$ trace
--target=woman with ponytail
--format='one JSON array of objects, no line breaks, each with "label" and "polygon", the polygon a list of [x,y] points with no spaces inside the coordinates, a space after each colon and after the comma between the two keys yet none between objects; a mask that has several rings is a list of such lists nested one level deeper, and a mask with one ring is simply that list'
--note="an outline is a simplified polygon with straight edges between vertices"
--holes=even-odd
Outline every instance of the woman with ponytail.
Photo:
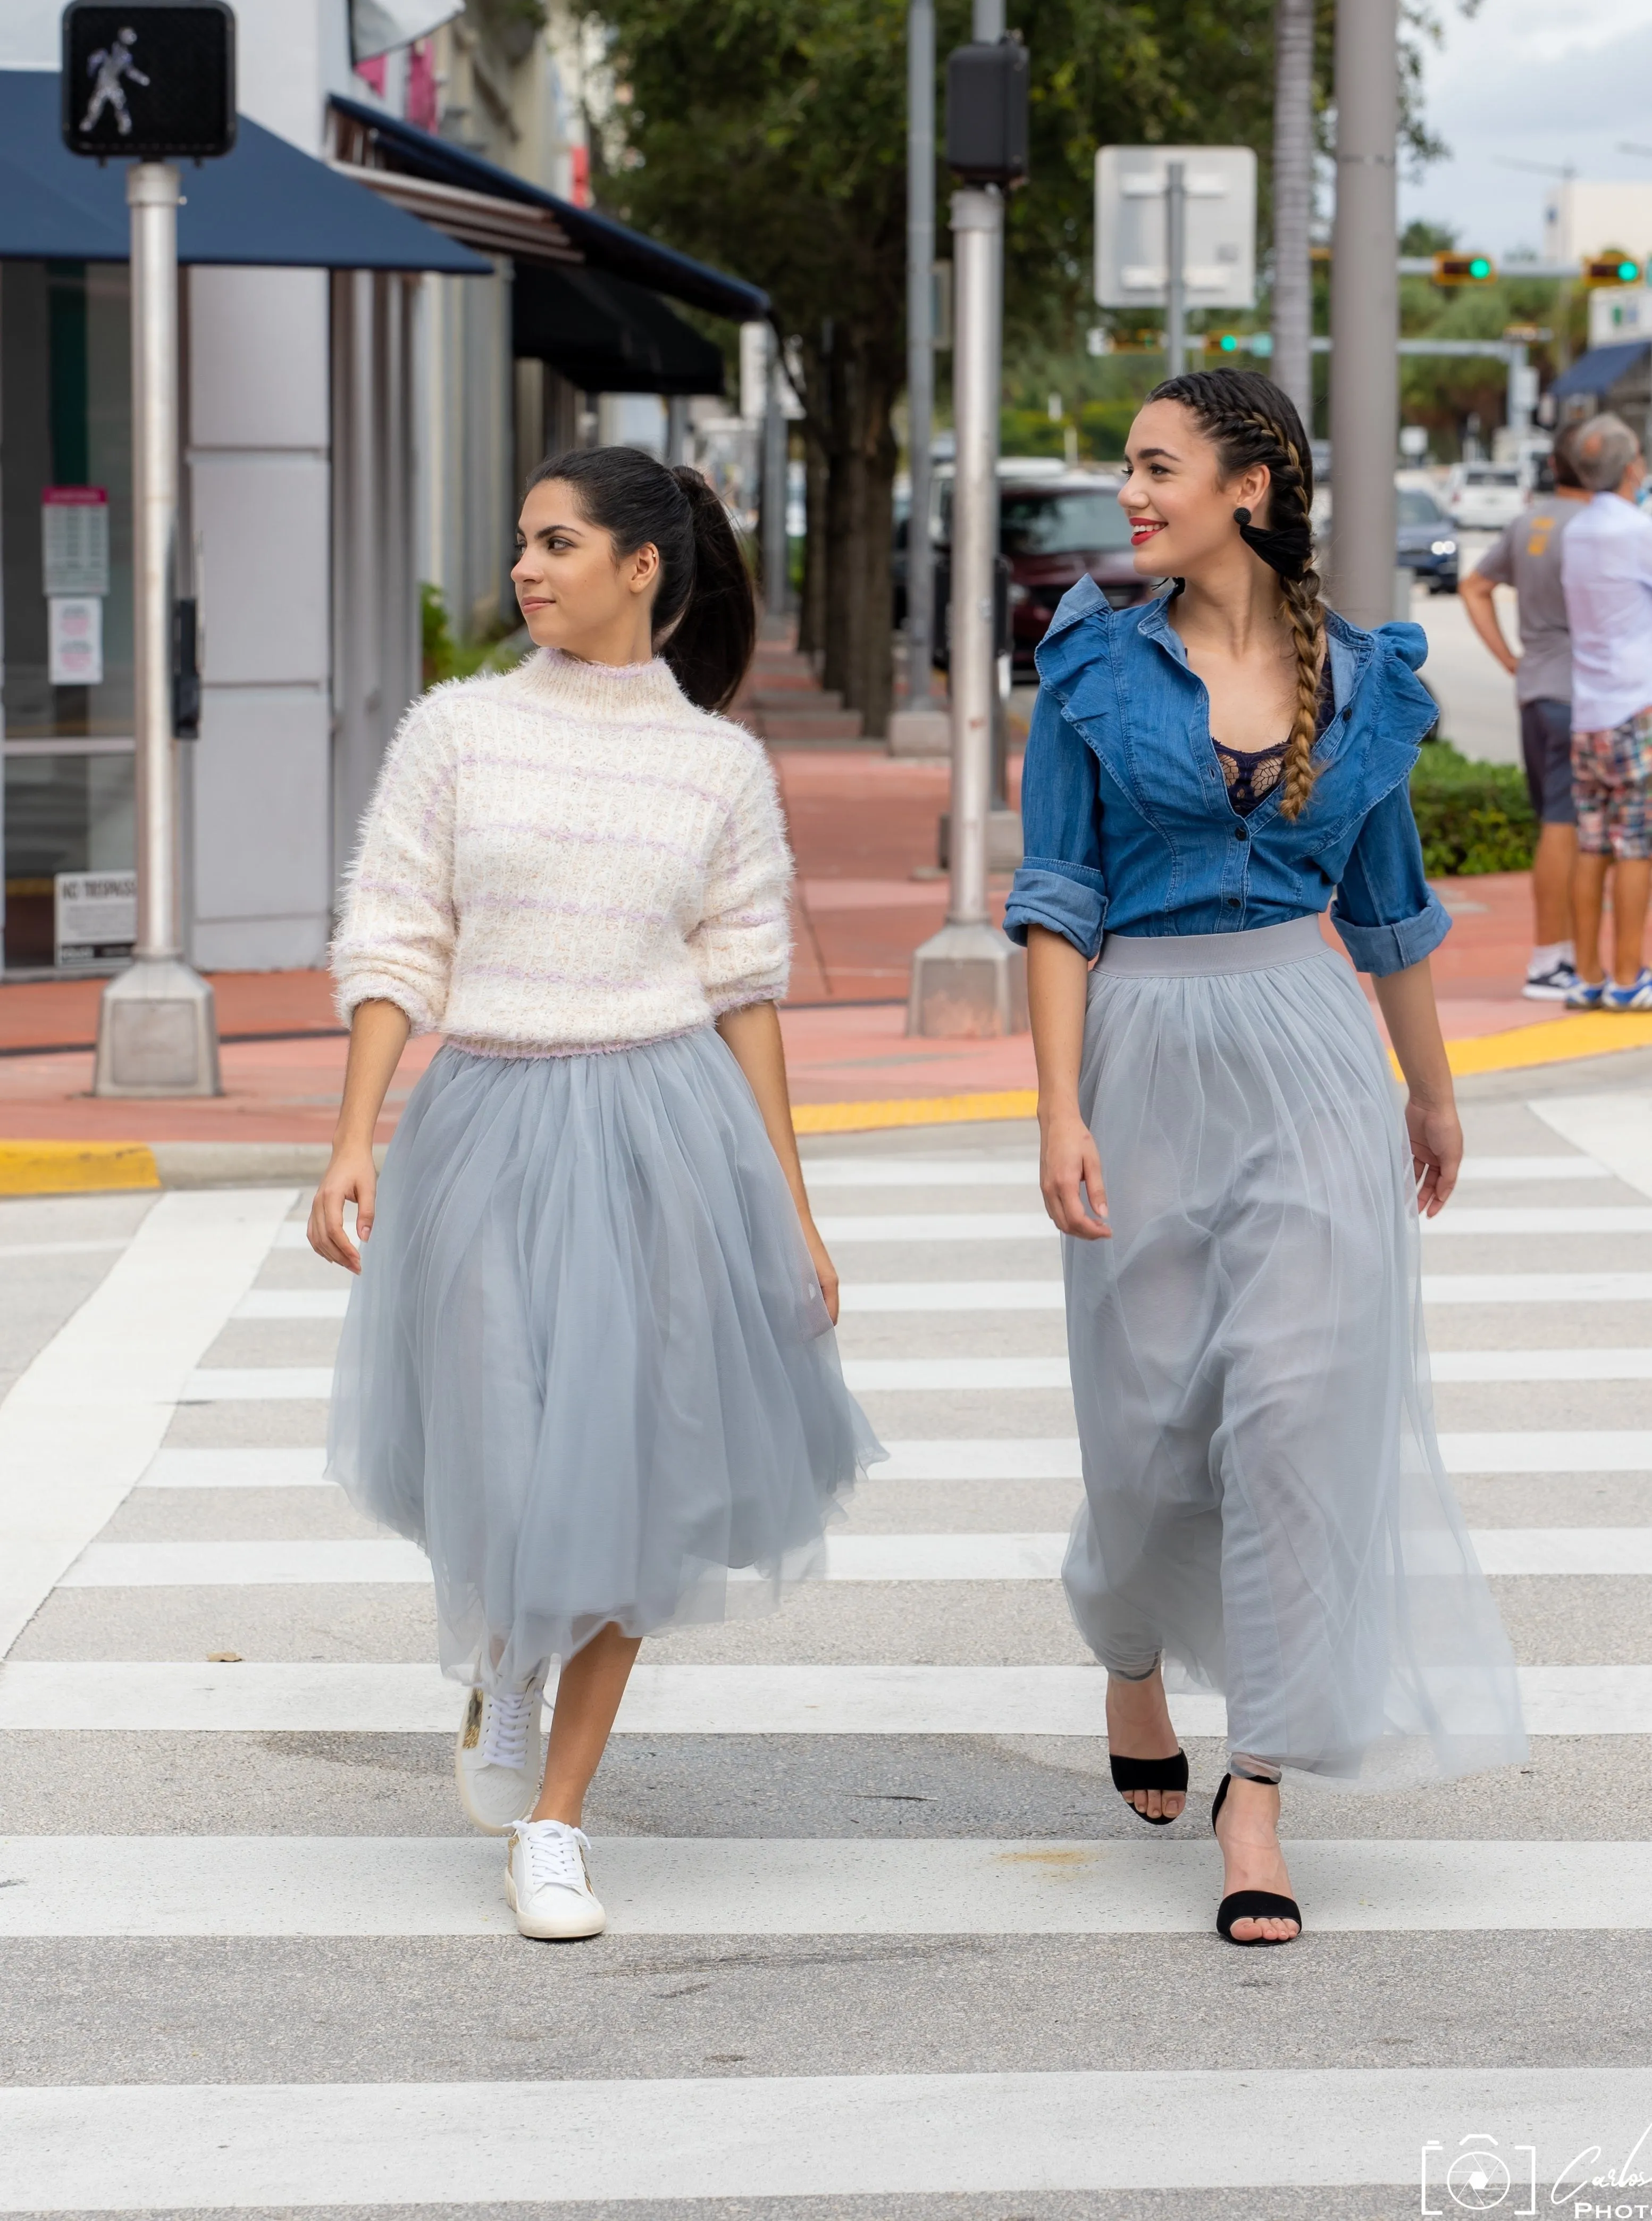
[{"label": "woman with ponytail", "polygon": [[[755,618],[748,573],[720,503],[699,475],[617,447],[564,455],[534,472],[521,512],[513,579],[535,652],[511,673],[441,685],[412,708],[389,753],[350,875],[332,965],[352,1038],[337,1139],[309,1218],[314,1248],[354,1274],[334,1384],[328,1471],[368,1517],[420,1542],[432,1561],[442,1668],[470,1692],[455,1760],[459,1798],[475,1824],[509,1839],[504,1889],[525,1936],[570,1938],[601,1932],[582,1811],[643,1636],[775,1604],[789,1580],[821,1570],[823,1523],[878,1447],[844,1385],[834,1342],[838,1280],[810,1213],[791,1123],[776,1007],[788,982],[789,856],[764,748],[723,716],[751,655]],[[410,1031],[444,1035],[375,1175],[374,1127]],[[560,1666],[548,1739],[541,1739],[541,1699],[551,1666]]]},{"label": "woman with ponytail", "polygon": [[[1114,611],[1088,580],[1066,597],[1038,654],[1041,683],[1021,787],[1025,849],[1005,923],[1027,948],[1046,1206],[1063,1235],[1070,1359],[1087,1492],[1063,1568],[1071,1609],[1107,1675],[1107,1729],[1113,1781],[1137,1815],[1165,1825],[1184,1809],[1189,1774],[1165,1701],[1164,1667],[1226,1699],[1228,1757],[1211,1811],[1226,1863],[1218,1932],[1241,1945],[1289,1943],[1302,1925],[1277,1840],[1281,1780],[1369,1791],[1516,1761],[1525,1751],[1512,1658],[1444,1473],[1433,1424],[1422,1322],[1417,1217],[1437,1214],[1456,1185],[1462,1144],[1427,964],[1449,923],[1424,877],[1407,777],[1437,711],[1417,676],[1424,635],[1406,623],[1366,633],[1325,609],[1312,558],[1311,450],[1289,398],[1260,374],[1209,371],[1162,383],[1131,425],[1122,492],[1139,572],[1171,582],[1158,599]],[[1383,1045],[1353,973],[1320,933],[1326,908],[1355,967],[1369,974],[1408,1090],[1401,1115]]]}]

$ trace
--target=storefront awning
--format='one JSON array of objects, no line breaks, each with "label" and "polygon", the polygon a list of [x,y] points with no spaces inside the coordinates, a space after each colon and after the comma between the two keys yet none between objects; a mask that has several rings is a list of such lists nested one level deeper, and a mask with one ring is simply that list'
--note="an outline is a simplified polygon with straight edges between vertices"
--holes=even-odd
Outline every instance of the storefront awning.
[{"label": "storefront awning", "polygon": [[[358,162],[362,147],[382,168],[521,205],[547,215],[586,269],[620,278],[676,301],[737,322],[766,317],[770,298],[762,290],[683,255],[589,208],[579,207],[458,147],[365,103],[334,94],[330,106],[348,128],[340,151]],[[431,222],[442,221],[432,209]]]},{"label": "storefront awning", "polygon": [[1605,395],[1622,378],[1645,360],[1652,342],[1642,340],[1605,346],[1587,351],[1556,377],[1549,391],[1559,397],[1574,394]]},{"label": "storefront awning", "polygon": [[583,391],[720,397],[725,389],[721,352],[646,289],[610,273],[518,263],[513,287],[513,351],[516,356],[541,360]]},{"label": "storefront awning", "polygon": [[[178,253],[181,263],[367,269],[486,275],[493,266],[481,255],[360,187],[243,116],[234,150],[225,157],[183,170],[185,203],[178,216]],[[55,72],[0,70],[0,259],[123,262],[129,258],[129,222],[125,199],[126,163],[113,160],[107,167],[67,153],[59,136],[59,77]]]}]

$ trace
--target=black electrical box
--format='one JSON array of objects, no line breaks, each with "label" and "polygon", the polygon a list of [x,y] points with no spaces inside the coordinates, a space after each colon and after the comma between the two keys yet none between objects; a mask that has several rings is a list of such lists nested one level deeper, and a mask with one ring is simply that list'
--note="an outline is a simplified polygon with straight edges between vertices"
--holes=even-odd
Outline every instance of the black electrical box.
[{"label": "black electrical box", "polygon": [[172,5],[132,0],[115,7],[91,0],[72,0],[62,16],[62,129],[65,146],[77,155],[143,160],[221,156],[233,147],[236,135],[234,16],[226,0],[172,0]]},{"label": "black electrical box", "polygon": [[952,50],[947,65],[946,160],[952,171],[968,183],[1012,185],[1028,175],[1028,55],[1018,39],[1007,37],[997,41],[969,44]]}]

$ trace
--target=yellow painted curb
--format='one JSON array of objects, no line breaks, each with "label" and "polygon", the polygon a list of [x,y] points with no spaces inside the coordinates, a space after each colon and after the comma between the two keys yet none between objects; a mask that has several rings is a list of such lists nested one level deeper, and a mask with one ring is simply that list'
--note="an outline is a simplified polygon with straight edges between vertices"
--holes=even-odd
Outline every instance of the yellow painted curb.
[{"label": "yellow painted curb", "polygon": [[153,1153],[148,1145],[134,1142],[0,1142],[0,1196],[159,1188],[161,1184]]},{"label": "yellow painted curb", "polygon": [[934,1098],[801,1104],[793,1106],[793,1127],[800,1136],[936,1124],[1029,1118],[1037,1115],[1037,1090],[1026,1089]]},{"label": "yellow painted curb", "polygon": [[1583,1012],[1553,1020],[1446,1044],[1453,1073],[1462,1076],[1568,1061],[1652,1044],[1652,1014]]}]

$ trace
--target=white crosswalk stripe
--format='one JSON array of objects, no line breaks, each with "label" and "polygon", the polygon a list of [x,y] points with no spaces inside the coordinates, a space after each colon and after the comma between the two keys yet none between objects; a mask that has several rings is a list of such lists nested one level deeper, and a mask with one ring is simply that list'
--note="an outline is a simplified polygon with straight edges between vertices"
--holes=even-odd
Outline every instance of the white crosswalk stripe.
[{"label": "white crosswalk stripe", "polygon": [[[619,1714],[618,1733],[639,1735],[1095,1736],[1104,1733],[1105,1676],[1092,1667],[780,1666],[651,1665],[645,1658],[634,1671]],[[452,1732],[464,1693],[433,1666],[124,1661],[11,1661],[0,1667],[0,1728],[61,1733],[92,1731],[405,1734]],[[1652,1666],[1525,1667],[1518,1670],[1528,1729],[1534,1735],[1652,1735]],[[1225,1707],[1219,1696],[1172,1693],[1171,1715],[1184,1735],[1220,1736],[1225,1731]]]},{"label": "white crosswalk stripe", "polygon": [[[1581,1585],[1652,1578],[1652,1520],[1634,1525],[1652,1428],[1577,1425],[1580,1386],[1620,1383],[1601,1416],[1631,1418],[1652,1364],[1634,1309],[1652,1300],[1633,1248],[1586,1246],[1652,1233],[1652,1101],[1628,1095],[1499,1108],[1462,1167],[1466,1194],[1425,1229],[1429,1307],[1495,1306],[1525,1348],[1501,1348],[1494,1316],[1432,1360],[1448,1414],[1503,1416],[1475,1384],[1527,1390],[1502,1430],[1446,1431],[1443,1455],[1474,1487],[1472,1543],[1523,1636],[1522,1665],[1534,1780],[1469,1781],[1390,1835],[1316,1835],[1312,1803],[1292,1801],[1291,1876],[1337,1996],[1368,1962],[1341,1955],[1408,1932],[1425,1943],[1438,1996],[1477,1937],[1528,1937],[1509,1974],[1530,2021],[1494,2055],[1530,2067],[1374,2068],[1313,1996],[1294,2006],[1325,2067],[1273,2067],[1265,2015],[1258,2061],[1229,2071],[1168,2067],[1125,2034],[1113,2053],[1143,2063],[1088,2072],[1083,2035],[1048,2055],[1036,2014],[1006,2026],[992,1971],[972,1979],[962,2030],[945,1986],[900,1989],[857,1958],[856,2021],[878,2059],[901,2061],[905,2020],[922,2018],[930,2073],[795,2070],[798,1992],[721,1991],[724,1943],[755,1969],[765,1939],[807,1939],[807,1966],[853,1938],[1062,1939],[1069,1956],[1105,1938],[1208,1937],[1221,1864],[1203,1822],[1225,1713],[1219,1696],[1172,1692],[1172,1718],[1194,1757],[1194,1813],[1163,1836],[1118,1821],[1099,1749],[1107,1678],[1044,1636],[1014,1630],[1051,1608],[1081,1467],[1071,1433],[992,1435],[994,1395],[1066,1393],[1059,1257],[1026,1143],[825,1149],[807,1162],[826,1239],[845,1249],[845,1373],[859,1393],[968,1400],[911,1408],[826,1551],[826,1647],[789,1652],[756,1626],[730,1649],[643,1655],[617,1723],[627,1809],[594,1843],[611,1936],[557,1969],[627,1969],[630,1937],[658,1961],[685,1938],[705,2048],[683,2049],[653,1992],[626,1995],[623,2051],[464,2082],[461,2049],[415,2038],[386,2081],[371,2039],[380,1988],[431,1980],[408,1955],[445,1939],[499,1940],[499,2018],[536,2023],[493,1841],[464,1835],[439,1775],[407,1771],[403,1739],[451,1736],[464,1695],[435,1666],[381,1642],[429,1578],[413,1543],[366,1531],[324,1472],[325,1362],[349,1287],[309,1253],[300,1217],[264,1224],[269,1270],[213,1282],[223,1342],[128,1366],[113,1433],[122,1483],[54,1511],[53,1558],[13,1602],[16,1647],[0,1671],[0,1753],[25,1785],[34,1751],[99,1783],[134,1769],[152,1794],[123,1835],[75,1833],[37,1803],[33,1832],[0,1838],[0,1936],[46,1954],[130,1937],[215,1951],[205,1997],[273,1938],[327,1998],[328,2026],[365,2031],[317,2050],[277,1983],[231,2056],[214,2034],[171,2050],[171,1996],[146,2018],[143,1974],[76,1962],[77,2021],[99,2046],[54,2080],[0,2091],[0,2212],[334,2208],[732,2200],[870,2199],[953,2193],[1019,2205],[1040,2192],[1206,2190],[1412,2184],[1428,2145],[1436,2179],[1465,2137],[1536,2149],[1540,2185],[1581,2149],[1629,2155],[1652,2116],[1652,2074],[1609,2037],[1573,2068],[1538,2052],[1545,2005],[1591,1995],[1606,2030],[1636,2020],[1615,1961],[1563,1955],[1652,1929],[1652,1842],[1565,1839],[1652,1730],[1652,1681],[1637,1592]],[[32,1442],[0,1488],[0,1555],[53,1496],[52,1451]],[[907,1663],[887,1630],[944,1608],[969,1614],[970,1664]],[[680,1817],[645,1782],[682,1753],[724,1802]],[[354,1805],[303,1802],[376,1748],[395,1755]],[[842,1753],[866,1753],[831,1824],[812,1783]],[[68,1240],[0,1245],[17,1266],[127,1246]],[[1578,1639],[1578,1598],[1622,1642],[1549,1649]],[[1444,1272],[1451,1237],[1518,1238]],[[1070,1414],[1008,1404],[1001,1423],[1071,1428]],[[767,1780],[759,1747],[785,1780],[774,1817],[752,1824]],[[1440,2057],[1430,2010],[1408,2006],[1407,2031]],[[1494,1797],[1512,1799],[1493,1838],[1470,1830]],[[967,2072],[974,2057],[1042,2062],[1028,2072]],[[358,1988],[334,1953],[336,1938],[365,1956]],[[1044,1323],[1006,1348],[998,1329],[1026,1313]],[[199,1776],[218,1801],[170,1808]],[[994,1784],[1015,1779],[1004,1825]],[[1647,1205],[1608,1201],[1616,1179]]]},{"label": "white crosswalk stripe", "polygon": [[[1210,1841],[755,1839],[614,1836],[593,1842],[612,1933],[666,1936],[1203,1933],[1220,1861]],[[90,1836],[0,1838],[0,1937],[89,1936],[477,1936],[508,1933],[512,1924],[499,1889],[500,1846],[486,1838]],[[1652,1929],[1652,1843],[1293,1839],[1293,1877],[1313,1908],[1317,1931]]]}]

